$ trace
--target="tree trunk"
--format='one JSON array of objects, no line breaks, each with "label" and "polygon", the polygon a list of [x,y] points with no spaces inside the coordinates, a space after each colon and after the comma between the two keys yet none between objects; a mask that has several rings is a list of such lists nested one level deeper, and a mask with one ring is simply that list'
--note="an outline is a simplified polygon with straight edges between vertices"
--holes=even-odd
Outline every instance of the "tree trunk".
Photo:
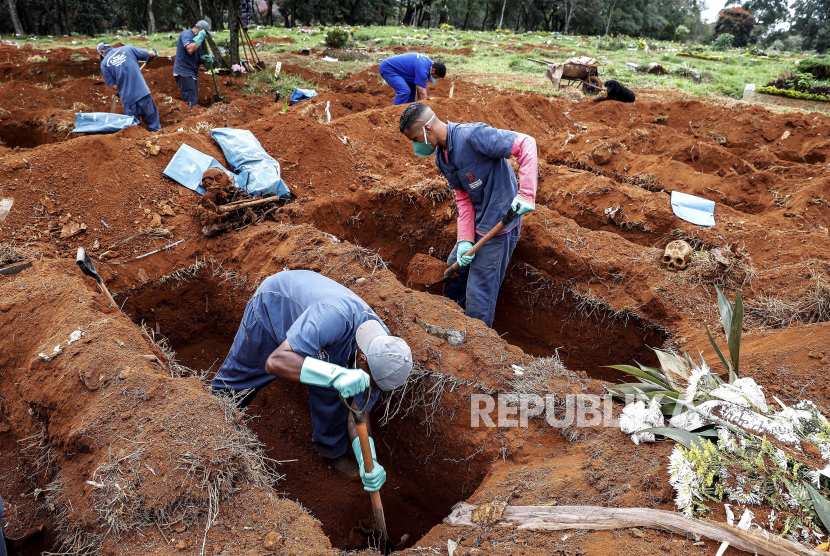
[{"label": "tree trunk", "polygon": [[25,33],[18,15],[16,4],[16,0],[7,0],[8,8],[9,6],[10,17],[12,21],[16,34],[21,36]]},{"label": "tree trunk", "polygon": [[148,34],[152,34],[156,33],[156,25],[155,18],[153,10],[153,0],[147,0],[148,29]]},{"label": "tree trunk", "polygon": [[240,62],[239,49],[239,7],[238,0],[229,0],[228,7],[228,29],[230,34],[229,47],[230,65],[239,64]]},{"label": "tree trunk", "polygon": [[502,28],[503,21],[506,4],[506,0],[504,0],[501,12],[501,15],[498,27],[499,30],[503,29]]},{"label": "tree trunk", "polygon": [[267,12],[267,17],[265,19],[267,25],[272,26],[274,25],[273,16],[273,8],[274,0],[268,0],[267,6],[268,14]]}]

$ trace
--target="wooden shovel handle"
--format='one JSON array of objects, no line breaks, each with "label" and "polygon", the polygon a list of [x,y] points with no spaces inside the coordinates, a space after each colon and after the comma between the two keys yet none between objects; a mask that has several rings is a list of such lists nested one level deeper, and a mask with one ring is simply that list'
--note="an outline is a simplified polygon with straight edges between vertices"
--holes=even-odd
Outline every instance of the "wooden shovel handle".
[{"label": "wooden shovel handle", "polygon": [[[503,229],[508,224],[517,218],[520,215],[511,208],[502,220],[502,221],[497,224],[484,236],[469,249],[464,255],[465,256],[473,255]],[[453,272],[457,271],[460,266],[457,260],[445,273],[445,279],[451,276]]]},{"label": "wooden shovel handle", "polygon": [[[370,473],[374,469],[374,465],[367,427],[365,423],[360,424],[356,424],[357,431],[363,459],[363,463],[366,473]],[[383,539],[387,539],[388,535],[386,529],[385,518],[379,491],[370,492],[370,497],[375,521]]]}]

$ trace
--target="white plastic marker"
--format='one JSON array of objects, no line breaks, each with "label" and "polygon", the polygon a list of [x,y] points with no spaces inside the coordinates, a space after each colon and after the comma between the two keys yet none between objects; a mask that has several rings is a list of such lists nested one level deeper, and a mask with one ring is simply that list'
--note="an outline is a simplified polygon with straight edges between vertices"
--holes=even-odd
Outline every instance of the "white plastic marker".
[{"label": "white plastic marker", "polygon": [[277,62],[276,64],[274,73],[275,77],[280,73],[281,69],[282,62]]},{"label": "white plastic marker", "polygon": [[327,118],[327,123],[330,123],[331,119],[330,108],[330,101],[326,101],[326,105],[325,110]]},{"label": "white plastic marker", "polygon": [[451,85],[450,91],[449,94],[449,98],[451,99],[453,98],[454,88],[454,81]]}]

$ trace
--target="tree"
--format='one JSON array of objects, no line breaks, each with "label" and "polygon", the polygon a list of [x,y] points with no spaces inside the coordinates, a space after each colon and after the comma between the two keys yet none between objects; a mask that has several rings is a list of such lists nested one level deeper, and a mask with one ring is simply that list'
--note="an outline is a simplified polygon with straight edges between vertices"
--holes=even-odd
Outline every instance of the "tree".
[{"label": "tree", "polygon": [[13,24],[15,33],[18,35],[24,35],[24,30],[17,12],[16,0],[7,0],[8,5],[11,19]]},{"label": "tree", "polygon": [[[741,7],[754,15],[757,23],[771,27],[780,22],[786,21],[789,16],[788,4],[787,0],[748,0],[741,3]],[[727,0],[726,7],[740,4],[740,0]]]},{"label": "tree", "polygon": [[679,25],[675,31],[674,40],[682,41],[690,34],[690,29],[683,25]]},{"label": "tree", "polygon": [[755,19],[754,15],[741,8],[727,8],[720,11],[715,27],[716,36],[724,33],[728,33],[734,36],[734,46],[741,47],[747,45],[752,31],[755,25]]},{"label": "tree", "polygon": [[804,37],[803,46],[808,49],[813,49],[820,53],[830,50],[830,0],[796,0],[793,6],[792,31]]}]

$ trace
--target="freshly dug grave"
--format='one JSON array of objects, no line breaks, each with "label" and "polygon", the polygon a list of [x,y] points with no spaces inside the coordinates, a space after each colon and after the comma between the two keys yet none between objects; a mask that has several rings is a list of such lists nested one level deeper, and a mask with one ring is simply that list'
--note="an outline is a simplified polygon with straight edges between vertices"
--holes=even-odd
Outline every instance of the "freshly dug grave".
[{"label": "freshly dug grave", "polygon": [[[262,479],[261,470],[212,460],[215,432],[240,418],[225,411],[199,381],[169,362],[132,323],[142,324],[175,347],[190,368],[215,371],[226,353],[246,301],[261,279],[284,268],[309,268],[330,276],[364,297],[413,348],[419,368],[411,388],[392,397],[393,417],[372,421],[391,480],[384,491],[392,533],[427,534],[419,546],[445,550],[447,538],[460,539],[466,553],[606,553],[608,546],[652,555],[679,548],[689,554],[711,554],[716,546],[654,531],[531,533],[500,529],[453,529],[439,521],[457,501],[674,507],[665,469],[671,444],[636,446],[616,429],[555,430],[538,418],[523,428],[469,428],[470,394],[520,391],[547,393],[603,392],[599,380],[619,378],[606,364],[657,362],[650,347],[700,348],[710,365],[716,361],[702,330],[718,324],[714,282],[731,298],[740,287],[747,307],[743,370],[788,402],[811,390],[811,399],[827,409],[828,272],[827,237],[829,119],[819,115],[776,115],[738,102],[725,106],[686,101],[629,105],[574,103],[458,82],[450,101],[448,83],[438,82],[432,103],[440,118],[484,122],[534,135],[540,150],[538,209],[522,221],[522,236],[501,290],[494,331],[464,317],[450,301],[406,287],[410,261],[418,254],[445,260],[455,241],[456,206],[430,160],[416,159],[396,126],[402,108],[386,106],[392,95],[369,69],[342,82],[320,75],[333,118],[329,124],[303,102],[283,114],[265,98],[230,94],[231,103],[174,115],[159,134],[135,128],[115,135],[85,137],[0,152],[0,197],[16,199],[10,215],[0,225],[0,245],[38,263],[18,275],[0,277],[0,326],[3,334],[1,455],[6,469],[15,469],[0,491],[6,501],[13,535],[46,520],[48,550],[79,529],[106,553],[196,553],[261,554],[268,532],[284,553],[330,553],[329,546],[350,547],[349,531],[372,514],[364,492],[331,476],[310,450],[307,406],[302,389],[275,383],[262,392],[249,412],[268,456],[278,461],[282,480]],[[225,124],[249,129],[282,166],[283,177],[297,198],[268,221],[206,239],[201,232],[197,195],[160,176],[182,142],[226,163],[208,130]],[[83,79],[42,90],[34,76],[17,75],[1,87],[25,104],[29,94],[42,94],[42,109],[72,112],[73,88],[94,99]],[[716,228],[702,229],[674,218],[667,200],[671,189],[716,199]],[[107,307],[91,280],[81,278],[72,260],[76,247],[86,246],[127,316]],[[124,527],[116,536],[96,508],[113,499],[106,478],[127,486],[130,513],[117,516]],[[672,274],[659,264],[664,245],[685,238],[697,251],[688,270]],[[465,335],[460,347],[425,331],[448,327]],[[61,497],[47,497],[61,480],[73,503],[65,516]],[[218,524],[203,534],[212,507],[210,491],[220,500]],[[125,367],[138,374],[144,390],[120,382]],[[520,380],[510,366],[528,367],[541,369]],[[176,247],[139,260],[133,258],[183,239]],[[49,362],[37,354],[49,355],[57,342],[65,349]],[[321,527],[290,500],[298,500],[320,520]],[[88,334],[70,346],[65,343],[78,328]],[[229,472],[235,492],[218,488]],[[173,521],[185,513],[185,532]],[[136,456],[135,441],[150,445]]]}]

